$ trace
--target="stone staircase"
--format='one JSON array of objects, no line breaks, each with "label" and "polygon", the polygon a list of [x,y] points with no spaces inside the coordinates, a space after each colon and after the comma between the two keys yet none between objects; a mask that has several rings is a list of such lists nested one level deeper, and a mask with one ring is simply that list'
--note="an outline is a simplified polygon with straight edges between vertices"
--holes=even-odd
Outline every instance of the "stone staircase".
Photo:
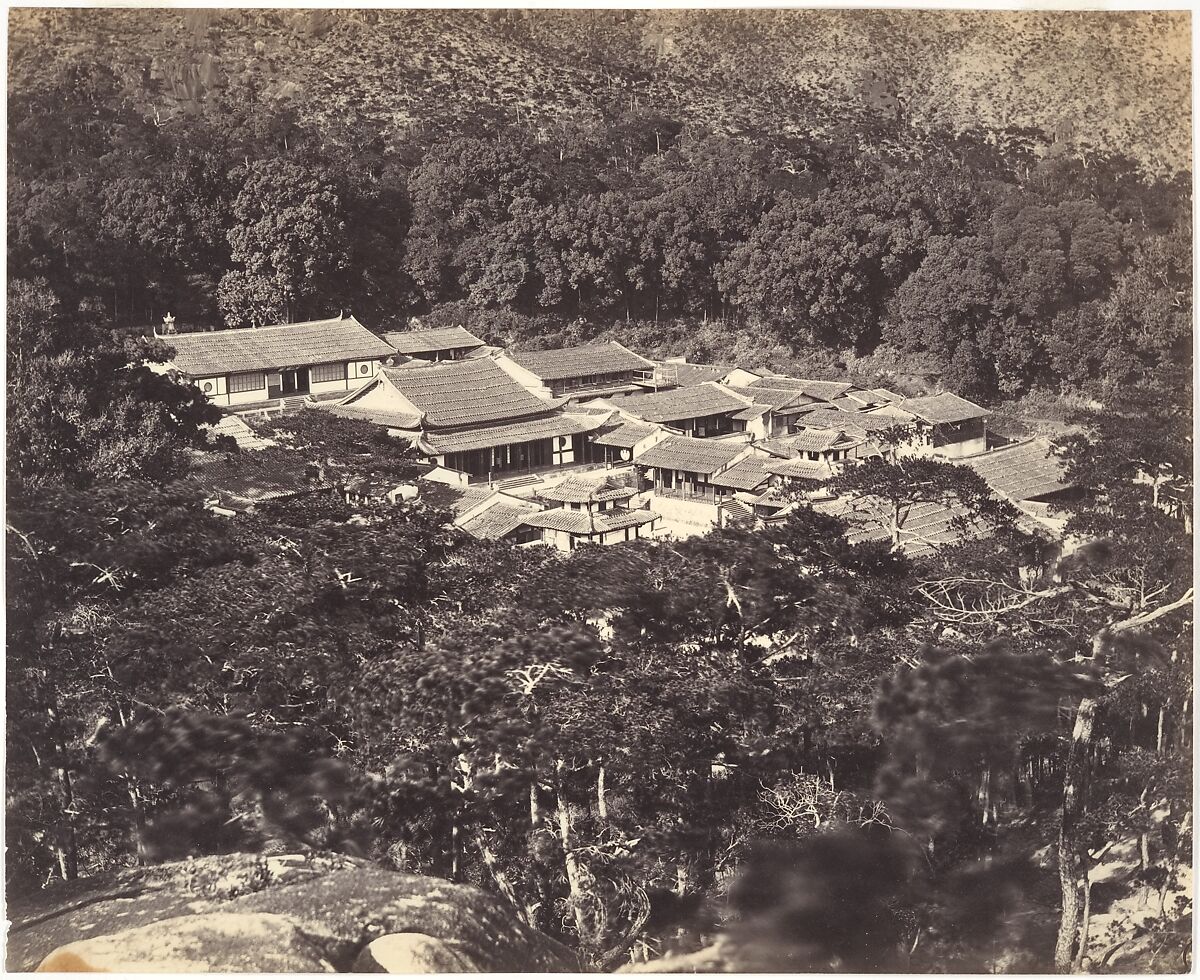
[{"label": "stone staircase", "polygon": [[511,478],[500,482],[496,485],[498,489],[508,491],[530,487],[539,484],[543,482],[542,477],[536,473],[529,473],[523,475]]}]

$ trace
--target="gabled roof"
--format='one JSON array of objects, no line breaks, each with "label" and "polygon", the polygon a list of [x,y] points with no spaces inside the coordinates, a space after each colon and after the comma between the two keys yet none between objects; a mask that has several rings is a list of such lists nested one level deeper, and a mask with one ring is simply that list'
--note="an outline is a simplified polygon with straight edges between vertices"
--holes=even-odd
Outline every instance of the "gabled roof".
[{"label": "gabled roof", "polygon": [[817,400],[796,389],[770,387],[765,385],[756,384],[752,386],[743,387],[728,385],[724,386],[737,395],[758,404],[767,406],[776,411],[789,407],[816,404]]},{"label": "gabled roof", "polygon": [[864,433],[871,433],[909,424],[905,419],[887,414],[848,412],[832,409],[817,408],[811,411],[796,420],[798,424],[806,428],[815,428],[842,431],[858,431]]},{"label": "gabled roof", "polygon": [[554,486],[540,491],[538,495],[545,499],[567,503],[587,503],[614,500],[623,500],[636,495],[638,491],[634,488],[617,481],[607,474],[595,475],[583,473],[570,475]]},{"label": "gabled roof", "polygon": [[472,450],[586,433],[595,430],[602,422],[595,416],[570,413],[547,412],[540,416],[493,424],[452,429],[424,430],[417,444],[422,451],[432,455]]},{"label": "gabled roof", "polygon": [[746,408],[733,414],[730,418],[743,421],[752,421],[761,417],[771,410],[771,406],[763,404],[752,404]]},{"label": "gabled roof", "polygon": [[842,430],[821,428],[807,430],[780,438],[775,441],[781,443],[795,452],[822,452],[828,450],[841,443],[853,443],[859,441],[847,438]]},{"label": "gabled roof", "polygon": [[731,366],[668,361],[660,361],[657,366],[661,375],[680,386],[692,386],[709,381],[719,381],[735,368]]},{"label": "gabled roof", "polygon": [[851,389],[859,387],[851,382],[842,382],[801,379],[780,375],[768,375],[760,380],[752,383],[752,387],[764,387],[799,390],[817,399],[828,401],[841,396]]},{"label": "gabled roof", "polygon": [[200,427],[210,438],[225,437],[233,439],[239,449],[253,451],[277,445],[276,441],[255,431],[241,417],[234,415],[224,415],[214,424]]},{"label": "gabled roof", "polygon": [[369,422],[395,429],[406,430],[415,430],[420,427],[422,417],[416,414],[386,411],[381,409],[360,408],[353,405],[339,405],[330,406],[327,410],[341,417]]},{"label": "gabled roof", "polygon": [[489,486],[483,485],[469,485],[464,487],[442,484],[449,493],[450,497],[448,506],[452,513],[459,516],[472,509],[498,491]]},{"label": "gabled roof", "polygon": [[282,499],[335,488],[341,471],[335,471],[332,477],[312,478],[309,474],[309,462],[301,453],[288,449],[270,447],[263,450],[230,454],[218,453],[196,453],[192,455],[190,468],[185,479],[210,495],[220,498],[222,503],[233,504],[235,509],[242,509],[265,501]]},{"label": "gabled roof", "polygon": [[[982,526],[969,524],[965,529],[956,522],[966,513],[963,508],[946,506],[939,503],[920,503],[902,512],[899,536],[899,549],[911,556],[927,555],[939,547],[958,543],[969,537],[977,537],[986,532]],[[879,517],[879,513],[890,513],[890,508],[872,497],[853,501],[838,497],[815,501],[812,505],[814,510],[843,518],[851,526],[848,540],[852,543],[867,541],[889,541],[891,537],[888,529]]]},{"label": "gabled roof", "polygon": [[477,538],[494,540],[503,538],[524,524],[527,518],[539,510],[536,504],[495,491],[494,499],[487,502],[481,508],[477,502],[473,511],[464,512],[465,516],[461,517],[455,521],[456,526]]},{"label": "gabled roof", "polygon": [[550,350],[526,351],[508,351],[511,360],[543,381],[561,380],[596,375],[651,370],[654,366],[653,362],[636,354],[618,343],[609,341],[593,344]]},{"label": "gabled roof", "polygon": [[596,444],[632,449],[636,444],[659,430],[657,426],[653,424],[618,418],[614,425],[605,424],[599,433],[591,441]]},{"label": "gabled roof", "polygon": [[977,405],[952,393],[947,393],[904,399],[895,406],[925,421],[936,424],[941,423],[954,423],[977,418],[983,418],[992,413]]},{"label": "gabled roof", "polygon": [[481,347],[484,342],[461,326],[406,331],[384,332],[383,339],[400,353],[409,355],[449,350]]},{"label": "gabled roof", "polygon": [[753,490],[759,487],[769,479],[770,473],[767,468],[768,458],[759,456],[748,456],[725,470],[709,477],[709,482],[719,486],[740,490]]},{"label": "gabled roof", "polygon": [[176,351],[170,363],[180,371],[192,377],[200,377],[347,361],[377,359],[395,355],[395,349],[374,335],[353,316],[255,328],[174,334],[159,338]]},{"label": "gabled roof", "polygon": [[724,385],[711,382],[706,382],[699,385],[674,389],[642,395],[630,395],[610,403],[629,414],[650,422],[665,422],[723,414],[733,414],[747,407],[749,399],[740,399]]},{"label": "gabled roof", "polygon": [[647,510],[574,511],[558,507],[528,515],[522,522],[530,526],[546,528],[577,535],[599,534],[652,523],[660,516]]},{"label": "gabled roof", "polygon": [[1065,468],[1062,462],[1050,453],[1050,442],[1043,438],[1036,438],[1030,441],[997,449],[980,456],[966,458],[957,462],[975,470],[999,494],[1014,500],[1028,500],[1059,492],[1071,488],[1065,479]]},{"label": "gabled roof", "polygon": [[802,479],[818,481],[824,481],[830,479],[833,475],[832,470],[828,462],[823,460],[809,460],[797,458],[788,459],[774,459],[765,461],[765,467],[769,473],[794,479]]},{"label": "gabled roof", "polygon": [[671,436],[644,452],[634,460],[636,464],[703,474],[713,474],[726,467],[748,447],[748,443],[725,440],[701,439],[682,436]]},{"label": "gabled roof", "polygon": [[491,360],[487,358],[441,362],[437,364],[416,366],[385,366],[382,371],[400,393],[424,414],[426,425],[435,428],[446,428],[517,419],[546,414],[549,406],[528,391]]}]

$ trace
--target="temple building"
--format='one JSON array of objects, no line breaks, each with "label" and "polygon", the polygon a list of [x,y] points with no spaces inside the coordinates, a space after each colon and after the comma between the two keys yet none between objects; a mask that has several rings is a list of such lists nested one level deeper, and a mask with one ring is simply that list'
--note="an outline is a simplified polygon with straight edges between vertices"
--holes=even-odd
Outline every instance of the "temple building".
[{"label": "temple building", "polygon": [[437,466],[458,473],[466,483],[570,465],[583,458],[585,435],[601,427],[604,415],[568,412],[531,394],[487,356],[429,364],[417,362],[382,367],[376,377],[330,409],[338,415],[367,420],[386,427],[390,435],[405,439]]},{"label": "temple building", "polygon": [[581,545],[590,543],[608,545],[651,536],[659,516],[650,510],[630,508],[630,500],[638,495],[638,490],[606,474],[578,474],[567,477],[551,488],[539,491],[539,498],[559,505],[526,516],[523,521],[529,526],[541,529],[542,542],[563,551],[570,551]]},{"label": "temple building", "polygon": [[484,347],[484,342],[461,326],[410,330],[383,333],[383,339],[404,357],[436,362],[461,359]]},{"label": "temple building", "polygon": [[900,419],[918,420],[923,431],[922,447],[930,454],[951,458],[972,456],[987,451],[987,410],[957,395],[948,392],[926,396],[906,398],[874,410],[868,414],[885,417],[891,414]]},{"label": "temple building", "polygon": [[559,349],[532,351],[509,351],[497,357],[497,363],[529,391],[547,400],[565,397],[577,399],[640,391],[653,385],[655,364],[618,343],[610,341]]},{"label": "temple building", "polygon": [[746,423],[736,417],[752,405],[749,399],[740,397],[724,385],[713,382],[705,382],[697,385],[644,394],[635,394],[604,399],[600,404],[617,409],[623,416],[635,420],[664,426],[675,432],[702,438],[707,438],[746,430]]},{"label": "temple building", "polygon": [[323,320],[253,328],[170,334],[158,338],[175,350],[168,365],[199,387],[215,405],[232,408],[244,408],[274,400],[304,397],[341,397],[377,375],[382,361],[397,352],[351,315]]}]

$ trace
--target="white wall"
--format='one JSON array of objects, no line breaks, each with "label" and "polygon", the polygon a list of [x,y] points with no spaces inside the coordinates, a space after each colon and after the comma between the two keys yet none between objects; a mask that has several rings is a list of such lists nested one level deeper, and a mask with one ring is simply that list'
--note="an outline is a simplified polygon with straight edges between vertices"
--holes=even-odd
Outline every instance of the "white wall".
[{"label": "white wall", "polygon": [[722,380],[725,383],[737,387],[746,387],[752,382],[759,380],[765,375],[752,372],[739,368],[735,368],[726,375]]},{"label": "white wall", "polygon": [[233,406],[267,400],[268,396],[266,385],[261,388],[253,390],[229,394],[226,404]]},{"label": "white wall", "polygon": [[643,453],[654,446],[658,444],[672,434],[665,429],[660,427],[635,444],[633,448],[633,459],[635,460]]},{"label": "white wall", "polygon": [[314,381],[310,382],[310,392],[314,394],[323,394],[328,393],[345,392],[349,390],[349,381],[345,378],[335,380],[318,382]]},{"label": "white wall", "polygon": [[[373,389],[354,401],[349,407],[358,409],[384,411],[398,414],[421,415],[421,411],[394,386],[385,375],[381,375]],[[364,385],[358,385],[354,387],[355,392]]]},{"label": "white wall", "polygon": [[[193,383],[207,396],[208,400],[214,404],[224,406],[229,405],[226,376],[221,376],[194,379]],[[206,386],[210,386],[211,390],[206,390]]]},{"label": "white wall", "polygon": [[497,365],[516,381],[537,397],[550,402],[554,397],[550,388],[539,378],[531,372],[521,366],[506,354],[501,354],[493,359]]},{"label": "white wall", "polygon": [[974,439],[932,447],[930,449],[931,454],[948,458],[959,458],[976,455],[986,451],[986,435]]},{"label": "white wall", "polygon": [[469,485],[469,475],[460,471],[451,469],[440,465],[444,457],[436,457],[438,463],[433,470],[423,475],[422,479],[454,486],[465,487]]}]

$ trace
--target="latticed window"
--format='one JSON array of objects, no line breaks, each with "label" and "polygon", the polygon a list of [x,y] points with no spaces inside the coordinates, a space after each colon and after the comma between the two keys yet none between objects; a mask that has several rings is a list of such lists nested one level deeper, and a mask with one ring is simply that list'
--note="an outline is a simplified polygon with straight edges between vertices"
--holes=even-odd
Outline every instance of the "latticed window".
[{"label": "latticed window", "polygon": [[229,375],[229,392],[233,394],[258,390],[265,388],[265,378],[263,372],[249,372]]},{"label": "latticed window", "polygon": [[345,380],[346,376],[346,367],[345,363],[331,363],[329,364],[321,364],[314,366],[311,370],[311,378],[312,382],[324,382]]}]

